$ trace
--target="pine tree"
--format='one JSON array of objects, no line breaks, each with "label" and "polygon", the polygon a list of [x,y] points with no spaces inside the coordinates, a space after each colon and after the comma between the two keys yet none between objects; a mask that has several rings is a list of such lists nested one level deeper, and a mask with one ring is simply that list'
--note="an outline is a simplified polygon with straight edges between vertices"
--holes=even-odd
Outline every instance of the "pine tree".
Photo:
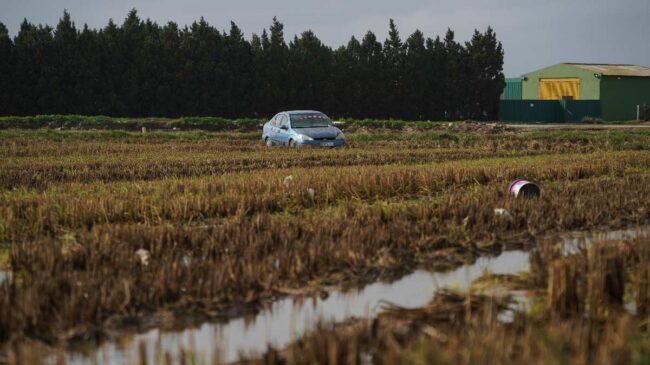
[{"label": "pine tree", "polygon": [[334,103],[332,96],[333,92],[333,82],[331,78],[332,68],[332,50],[321,42],[312,31],[306,31],[301,34],[300,38],[295,38],[289,48],[289,74],[292,75],[288,83],[290,86],[289,95],[292,102],[290,106],[293,109],[325,109]]},{"label": "pine tree", "polygon": [[180,30],[177,24],[173,22],[168,22],[160,31],[159,73],[157,86],[155,92],[156,105],[159,111],[160,115],[175,117],[182,116],[180,111],[183,107],[184,102],[183,98],[179,98],[178,92],[181,88],[181,80],[182,76],[181,71],[183,63],[183,59],[180,52],[181,42]]},{"label": "pine tree", "polygon": [[103,87],[101,93],[102,97],[97,102],[100,113],[113,116],[131,116],[128,109],[125,90],[126,86],[125,74],[129,61],[122,39],[122,31],[111,18],[106,27],[98,34],[98,40],[100,46],[100,57],[101,69],[100,82]]},{"label": "pine tree", "polygon": [[262,75],[263,92],[264,100],[262,113],[268,115],[274,114],[279,110],[288,109],[289,100],[284,86],[288,80],[287,66],[288,60],[288,47],[284,38],[284,25],[274,17],[269,32],[268,43],[265,39],[266,32],[262,36],[262,43],[265,55],[263,64],[260,67]]},{"label": "pine tree", "polygon": [[346,47],[340,47],[333,53],[332,78],[333,88],[332,92],[333,104],[332,109],[335,114],[342,117],[356,117],[361,116],[360,109],[363,98],[363,90],[361,84],[361,43],[353,36],[348,43]]},{"label": "pine tree", "polygon": [[48,26],[35,26],[25,19],[20,26],[20,30],[15,40],[14,74],[15,78],[13,100],[17,114],[27,115],[32,114],[44,114],[56,112],[56,92],[51,89],[50,79],[52,78],[53,69],[50,61],[53,56],[52,28]]},{"label": "pine tree", "polygon": [[15,113],[11,100],[12,96],[14,71],[13,70],[13,43],[9,36],[8,30],[4,24],[0,22],[0,115],[6,115]]},{"label": "pine tree", "polygon": [[353,36],[347,44],[334,50],[321,42],[313,32],[305,31],[286,45],[283,25],[274,17],[269,29],[247,41],[238,26],[232,21],[227,32],[218,30],[201,19],[181,29],[173,22],[162,27],[149,19],[142,21],[134,8],[119,26],[111,19],[103,29],[94,30],[85,25],[80,32],[66,10],[54,29],[48,26],[36,26],[24,20],[16,37],[12,41],[5,26],[0,23],[0,114],[36,114],[55,113],[100,114],[115,116],[177,116],[210,115],[233,117],[253,116],[266,117],[287,108],[315,108],[330,112],[336,117],[429,119],[494,118],[503,84],[503,49],[491,27],[483,33],[476,31],[470,41],[461,45],[455,39],[453,31],[448,30],[443,40],[427,38],[417,30],[403,43],[393,19],[389,23],[389,34],[383,45],[372,32],[368,31],[360,42]]},{"label": "pine tree", "polygon": [[225,37],[225,43],[220,67],[223,71],[224,79],[221,85],[222,93],[221,98],[225,101],[224,105],[225,109],[222,115],[226,117],[235,117],[251,114],[251,104],[252,102],[251,91],[254,86],[253,74],[253,55],[251,49],[251,45],[245,40],[241,31],[234,22],[231,22],[231,27],[229,32]]},{"label": "pine tree", "polygon": [[260,36],[259,36],[255,33],[253,33],[251,37],[251,43],[250,41],[251,51],[254,56],[262,55],[261,54],[263,53],[262,42]]},{"label": "pine tree", "polygon": [[467,92],[470,97],[467,105],[472,118],[479,119],[496,119],[498,111],[499,93],[504,89],[505,82],[502,70],[504,53],[501,43],[497,41],[496,34],[489,26],[485,33],[480,33],[476,29],[471,40],[466,44],[468,68],[467,76],[472,86]]},{"label": "pine tree", "polygon": [[430,71],[427,79],[431,96],[430,102],[428,104],[428,114],[430,119],[435,120],[441,120],[445,119],[445,112],[448,107],[448,93],[447,84],[448,80],[446,51],[445,46],[438,35],[434,40],[429,39],[427,42],[427,52],[430,62]]},{"label": "pine tree", "polygon": [[74,23],[71,19],[70,14],[65,10],[58,24],[54,30],[52,57],[49,61],[52,68],[52,74],[49,80],[51,90],[56,90],[54,102],[56,106],[56,111],[62,114],[70,114],[80,109],[80,105],[76,104],[78,101],[75,97],[75,91],[77,83],[82,83],[79,73],[80,69],[80,56],[77,45],[78,33]]},{"label": "pine tree", "polygon": [[384,55],[381,43],[378,42],[374,33],[368,31],[362,40],[360,51],[360,82],[364,87],[365,91],[359,103],[361,111],[365,112],[365,117],[370,118],[381,118],[385,117],[389,114],[385,98],[387,92],[386,87],[387,83],[384,71]]},{"label": "pine tree", "polygon": [[388,37],[384,43],[384,55],[386,80],[388,83],[385,88],[386,94],[385,99],[388,110],[388,116],[392,118],[397,118],[403,113],[404,83],[404,58],[405,60],[404,46],[399,36],[399,33],[393,19],[389,20],[389,33]]},{"label": "pine tree", "polygon": [[430,60],[427,56],[424,36],[421,31],[417,30],[407,39],[405,46],[406,50],[405,57],[404,99],[403,97],[404,108],[401,114],[404,118],[422,120],[427,118],[427,104],[432,102],[428,77],[430,77]]},{"label": "pine tree", "polygon": [[78,35],[76,48],[78,56],[76,66],[75,77],[76,81],[72,92],[75,105],[73,113],[86,115],[101,114],[106,113],[100,109],[98,101],[103,97],[103,91],[104,85],[101,84],[101,76],[102,72],[100,54],[101,56],[101,46],[98,42],[98,33],[92,30],[85,24],[83,28]]},{"label": "pine tree", "polygon": [[444,86],[446,91],[445,96],[445,102],[444,118],[448,120],[455,120],[466,117],[463,109],[464,97],[466,90],[469,86],[464,78],[465,74],[464,65],[464,50],[461,44],[456,42],[454,32],[449,28],[444,38],[445,60],[445,69],[446,73],[444,81]]},{"label": "pine tree", "polygon": [[194,22],[189,29],[185,29],[181,38],[181,56],[184,61],[182,72],[182,83],[181,90],[184,94],[186,100],[183,115],[197,116],[220,115],[226,110],[225,101],[220,98],[223,92],[222,88],[224,77],[224,71],[219,66],[218,61],[222,54],[223,42],[223,35],[202,18],[198,22]]}]

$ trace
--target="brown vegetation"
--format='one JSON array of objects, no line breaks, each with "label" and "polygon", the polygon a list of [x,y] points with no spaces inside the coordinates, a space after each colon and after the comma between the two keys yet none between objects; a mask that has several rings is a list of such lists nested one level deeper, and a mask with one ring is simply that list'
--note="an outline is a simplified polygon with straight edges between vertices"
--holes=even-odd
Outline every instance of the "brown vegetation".
[{"label": "brown vegetation", "polygon": [[[51,344],[103,339],[109,329],[142,328],[158,324],[154,314],[165,308],[175,318],[213,319],[227,318],[260,309],[262,304],[293,290],[316,289],[324,285],[365,283],[381,277],[396,277],[419,266],[443,268],[512,246],[525,246],[546,233],[603,226],[616,227],[645,223],[650,217],[650,151],[618,150],[604,140],[590,144],[524,138],[519,135],[499,132],[485,139],[472,139],[463,143],[415,138],[412,146],[385,141],[361,141],[347,149],[300,151],[262,148],[251,141],[222,139],[193,141],[53,140],[3,139],[0,153],[6,161],[0,168],[0,243],[9,247],[8,265],[14,279],[0,284],[0,343],[17,344],[29,339]],[[540,253],[535,285],[550,288],[550,311],[560,318],[572,318],[586,307],[599,313],[621,299],[621,258],[603,248],[592,263],[578,270],[571,262],[556,261],[558,254]],[[530,328],[485,327],[471,315],[464,322],[472,334],[455,340],[460,347],[483,341],[477,334],[512,340],[514,346],[527,346],[538,337]],[[539,199],[514,200],[505,193],[509,181],[523,176],[541,183],[543,193]],[[639,313],[648,312],[648,269],[637,259],[634,290]],[[613,329],[634,330],[628,321],[606,323]],[[597,328],[578,323],[572,330],[591,334]],[[495,217],[494,208],[508,209],[512,220]],[[479,312],[484,297],[463,304]],[[343,346],[355,346],[363,340],[345,338]],[[583,288],[575,283],[572,274],[587,279]],[[415,342],[398,346],[407,355]],[[507,347],[500,356],[516,353],[516,347]],[[404,359],[397,352],[385,359]],[[339,341],[335,335],[321,346]],[[548,327],[549,334],[561,327]]]}]

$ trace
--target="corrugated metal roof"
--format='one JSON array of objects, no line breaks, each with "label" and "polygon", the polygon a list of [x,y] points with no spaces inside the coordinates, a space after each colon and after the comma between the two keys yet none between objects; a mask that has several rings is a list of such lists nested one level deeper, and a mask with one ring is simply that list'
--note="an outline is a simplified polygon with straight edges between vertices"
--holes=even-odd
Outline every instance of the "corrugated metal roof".
[{"label": "corrugated metal roof", "polygon": [[650,68],[645,66],[625,64],[597,64],[575,63],[566,63],[564,64],[573,66],[606,76],[619,76],[642,77],[650,77]]}]

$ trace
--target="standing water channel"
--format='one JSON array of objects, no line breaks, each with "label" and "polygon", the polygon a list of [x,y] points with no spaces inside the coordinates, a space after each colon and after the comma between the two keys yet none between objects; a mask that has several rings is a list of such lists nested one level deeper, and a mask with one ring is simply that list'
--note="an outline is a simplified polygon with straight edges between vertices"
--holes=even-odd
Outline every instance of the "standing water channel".
[{"label": "standing water channel", "polygon": [[9,282],[11,279],[11,273],[6,271],[0,271],[0,284],[4,283],[5,282]]},{"label": "standing water channel", "polygon": [[[504,251],[497,257],[482,257],[471,263],[446,272],[432,272],[419,270],[390,283],[375,283],[358,290],[331,291],[325,299],[317,297],[306,299],[284,298],[275,302],[267,309],[262,310],[253,318],[237,318],[224,323],[205,323],[197,327],[176,331],[165,331],[157,329],[108,342],[89,354],[70,352],[65,354],[66,363],[77,364],[118,364],[137,363],[144,355],[150,363],[156,363],[157,357],[166,352],[177,363],[182,349],[193,349],[199,363],[211,363],[215,359],[227,362],[237,361],[242,353],[251,356],[264,353],[268,347],[282,348],[314,327],[318,322],[327,321],[341,322],[350,318],[374,318],[380,313],[383,305],[388,302],[404,307],[416,308],[427,304],[438,289],[468,289],[472,282],[487,272],[494,274],[517,274],[529,271],[529,251]],[[579,246],[597,240],[618,240],[650,234],[650,226],[636,229],[591,233],[577,232],[561,236],[567,253],[575,252]]]}]

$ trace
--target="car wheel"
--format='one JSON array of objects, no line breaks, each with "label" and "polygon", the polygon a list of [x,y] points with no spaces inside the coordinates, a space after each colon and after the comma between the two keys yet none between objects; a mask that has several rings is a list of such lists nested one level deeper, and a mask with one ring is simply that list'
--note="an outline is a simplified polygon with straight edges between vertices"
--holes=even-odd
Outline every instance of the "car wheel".
[{"label": "car wheel", "polygon": [[266,137],[265,141],[265,145],[268,147],[272,147],[273,145],[273,144],[269,137]]}]

